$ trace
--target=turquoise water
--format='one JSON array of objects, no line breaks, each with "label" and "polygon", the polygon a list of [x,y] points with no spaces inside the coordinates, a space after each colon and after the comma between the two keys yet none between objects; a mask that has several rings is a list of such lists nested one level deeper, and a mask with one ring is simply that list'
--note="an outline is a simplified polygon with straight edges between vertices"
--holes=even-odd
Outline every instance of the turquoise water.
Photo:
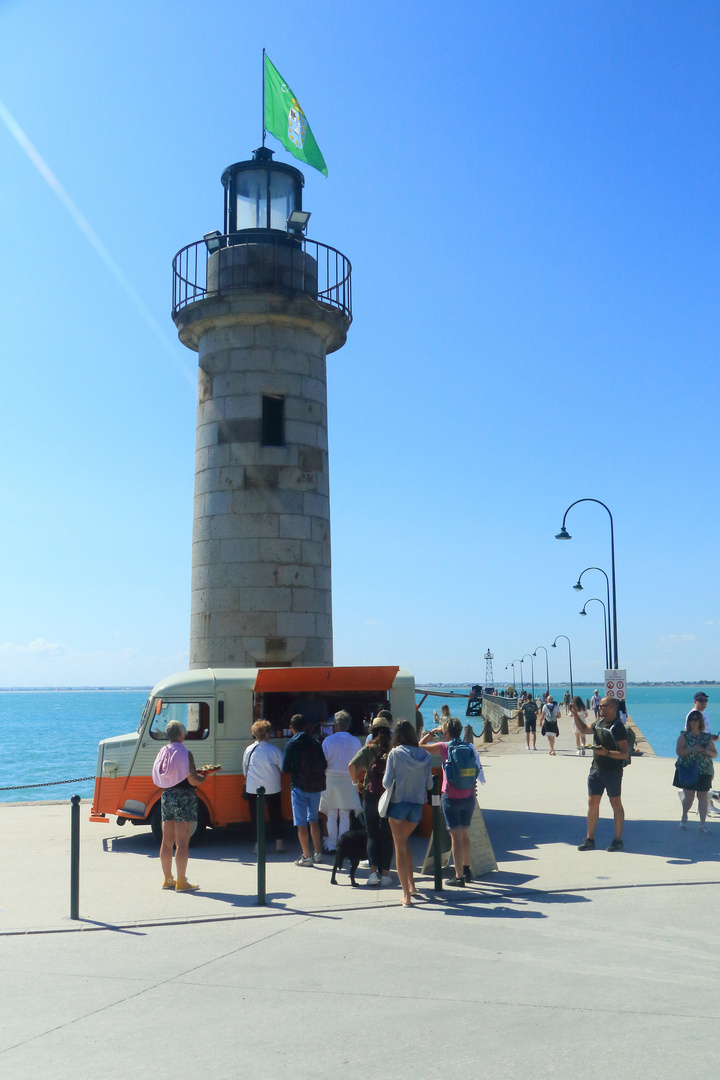
[{"label": "turquoise water", "polygon": [[[68,798],[75,793],[89,798],[93,791],[93,781],[49,786],[49,782],[95,776],[98,741],[136,730],[149,691],[140,690],[0,691],[0,730],[3,736],[0,748],[0,789],[40,783],[44,786],[19,790],[0,790],[0,803]],[[696,687],[656,687],[630,687],[628,693],[629,712],[659,756],[674,757],[677,736],[691,707]],[[714,731],[720,729],[720,687],[704,687],[710,698],[708,711]],[[433,709],[440,709],[443,698],[427,698],[421,710],[428,726],[432,723]],[[446,699],[453,713],[464,719],[465,701]],[[594,687],[581,685],[574,688],[585,700],[592,695]],[[551,688],[556,699],[561,700],[567,687]],[[561,747],[565,733],[561,722]],[[467,687],[457,690],[467,693]]]},{"label": "turquoise water", "polygon": [[[660,686],[635,687],[629,686],[628,691],[628,712],[658,756],[675,757],[675,748],[678,734],[683,727],[687,712],[693,708],[693,696],[699,686],[666,687]],[[714,732],[720,731],[720,687],[703,685],[702,689],[709,695],[708,715]],[[443,698],[427,698],[421,708],[426,724],[432,723],[433,709],[440,710]],[[447,702],[455,716],[464,717],[465,703],[448,697]],[[585,701],[592,696],[595,686],[578,684],[573,688]],[[569,686],[555,687],[551,686],[551,692],[556,701],[561,701]],[[544,692],[545,684],[536,684],[536,693]],[[481,732],[476,718],[473,725],[477,735]],[[559,748],[562,748],[563,727],[561,722]],[[456,692],[467,693],[467,688],[458,687]]]}]

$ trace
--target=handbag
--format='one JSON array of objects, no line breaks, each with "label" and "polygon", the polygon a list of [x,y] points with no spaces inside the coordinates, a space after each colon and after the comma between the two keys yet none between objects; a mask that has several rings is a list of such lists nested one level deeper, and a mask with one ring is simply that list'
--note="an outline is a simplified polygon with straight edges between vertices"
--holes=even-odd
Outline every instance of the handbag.
[{"label": "handbag", "polygon": [[379,816],[385,818],[387,815],[391,802],[392,802],[395,789],[395,779],[390,783],[390,787],[386,789],[380,798],[378,804],[378,812]]},{"label": "handbag", "polygon": [[676,765],[676,770],[678,782],[683,788],[688,788],[697,783],[699,778],[699,770],[697,761],[687,762],[684,761]]}]

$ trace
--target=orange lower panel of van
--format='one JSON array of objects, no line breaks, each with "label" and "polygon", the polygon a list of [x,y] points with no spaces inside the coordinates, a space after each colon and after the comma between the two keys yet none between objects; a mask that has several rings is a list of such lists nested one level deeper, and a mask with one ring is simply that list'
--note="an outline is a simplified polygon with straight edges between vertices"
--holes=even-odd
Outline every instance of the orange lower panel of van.
[{"label": "orange lower panel of van", "polygon": [[[103,815],[120,815],[127,800],[134,800],[145,804],[148,814],[161,795],[161,791],[154,783],[151,777],[96,777],[95,791],[89,820],[101,820]],[[242,796],[245,780],[241,774],[224,774],[220,772],[210,775],[198,790],[198,796],[207,808],[211,825],[219,826],[250,821],[249,804]],[[282,780],[282,803],[283,815],[286,820],[292,821],[292,813],[289,775],[283,775]]]}]

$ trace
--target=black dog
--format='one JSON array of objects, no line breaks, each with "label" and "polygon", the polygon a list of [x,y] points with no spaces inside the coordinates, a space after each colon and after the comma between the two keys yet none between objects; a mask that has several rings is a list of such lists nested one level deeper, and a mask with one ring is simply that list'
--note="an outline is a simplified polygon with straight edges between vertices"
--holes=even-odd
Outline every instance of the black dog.
[{"label": "black dog", "polygon": [[336,872],[342,868],[346,858],[350,863],[350,877],[352,886],[356,887],[355,873],[360,862],[367,858],[367,832],[362,814],[350,811],[350,829],[340,835],[337,844],[334,864],[331,877],[331,884],[336,885]]}]

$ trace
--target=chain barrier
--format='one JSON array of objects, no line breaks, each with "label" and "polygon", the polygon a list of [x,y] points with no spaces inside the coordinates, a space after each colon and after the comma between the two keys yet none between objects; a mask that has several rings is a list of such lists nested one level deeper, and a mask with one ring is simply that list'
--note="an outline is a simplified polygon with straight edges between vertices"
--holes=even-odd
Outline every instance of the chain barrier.
[{"label": "chain barrier", "polygon": [[94,775],[86,777],[60,781],[55,781],[40,783],[25,785],[20,785],[8,787],[0,787],[0,791],[24,790],[27,789],[76,783],[97,779]]}]

